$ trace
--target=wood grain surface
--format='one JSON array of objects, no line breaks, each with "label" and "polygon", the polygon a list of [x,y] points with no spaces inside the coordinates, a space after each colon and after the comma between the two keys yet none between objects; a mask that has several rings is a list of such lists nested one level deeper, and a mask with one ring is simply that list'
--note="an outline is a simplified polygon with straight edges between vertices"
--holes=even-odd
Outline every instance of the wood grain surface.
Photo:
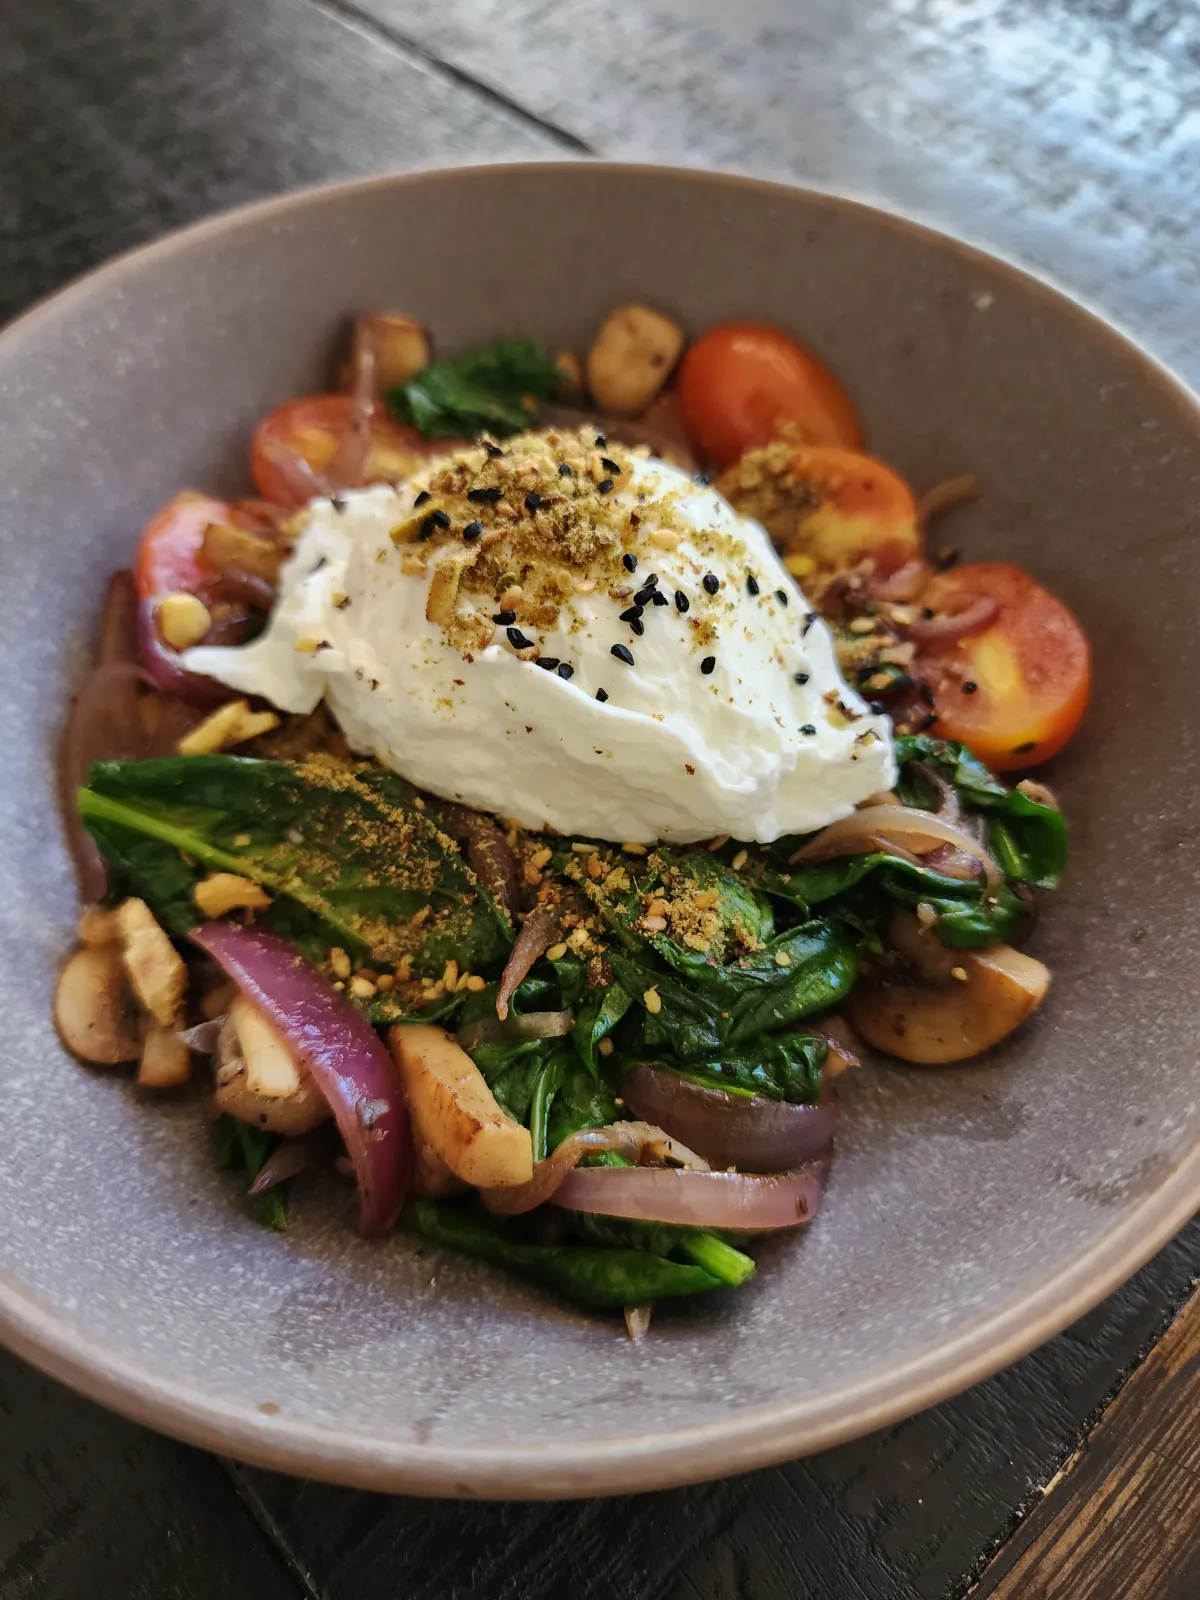
[{"label": "wood grain surface", "polygon": [[1160,1594],[1200,1595],[1200,1312],[1199,1290],[1142,1366],[1134,1374],[1077,1453],[1067,1463],[1043,1503],[995,1561],[978,1592],[979,1600],[1021,1600],[1036,1594],[1050,1600],[1100,1600],[1114,1592],[1132,1600],[1148,1600]]},{"label": "wood grain surface", "polygon": [[[1200,8],[1178,0],[652,0],[17,0],[0,9],[0,317],[113,253],[221,207],[327,177],[454,161],[594,153],[721,165],[822,183],[890,202],[1053,272],[1141,334],[1159,353],[1200,379]],[[954,1600],[982,1578],[981,1594],[1036,1600],[1194,1600],[1200,1588],[1191,1544],[1180,1541],[1195,1484],[1194,1313],[1155,1351],[1200,1266],[1200,1222],[1194,1222],[1127,1287],[1058,1339],[969,1394],[861,1442],[779,1469],[671,1493],[584,1504],[478,1506],[373,1497],[232,1466],[132,1427],[0,1356],[0,1600],[243,1600],[392,1600],[548,1600],[560,1596],[650,1600]],[[1061,1466],[1079,1463],[1045,1496]]]}]

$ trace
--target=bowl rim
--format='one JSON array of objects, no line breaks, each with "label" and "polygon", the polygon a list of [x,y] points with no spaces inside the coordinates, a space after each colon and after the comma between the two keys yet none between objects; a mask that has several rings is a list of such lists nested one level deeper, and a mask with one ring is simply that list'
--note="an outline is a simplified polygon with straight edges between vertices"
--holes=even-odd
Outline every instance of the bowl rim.
[{"label": "bowl rim", "polygon": [[[43,1372],[139,1423],[254,1465],[376,1491],[469,1498],[554,1499],[661,1489],[751,1470],[834,1446],[937,1404],[1012,1363],[1086,1313],[1141,1267],[1200,1207],[1200,1140],[1178,1159],[1159,1183],[1073,1262],[1041,1280],[1016,1300],[976,1320],[924,1354],[816,1395],[662,1432],[551,1444],[441,1445],[265,1412],[253,1403],[214,1398],[196,1385],[129,1359],[117,1344],[93,1336],[32,1294],[7,1272],[0,1272],[0,1342]],[[17,343],[71,309],[206,239],[324,205],[333,198],[511,174],[593,169],[617,178],[657,177],[712,192],[736,185],[783,201],[797,196],[836,211],[866,212],[874,223],[919,236],[1051,300],[1106,341],[1181,408],[1200,434],[1200,398],[1178,374],[1111,318],[1050,277],[894,209],[828,188],[657,163],[564,159],[436,166],[327,182],[235,207],[123,252],[36,302],[0,330],[0,364]]]}]

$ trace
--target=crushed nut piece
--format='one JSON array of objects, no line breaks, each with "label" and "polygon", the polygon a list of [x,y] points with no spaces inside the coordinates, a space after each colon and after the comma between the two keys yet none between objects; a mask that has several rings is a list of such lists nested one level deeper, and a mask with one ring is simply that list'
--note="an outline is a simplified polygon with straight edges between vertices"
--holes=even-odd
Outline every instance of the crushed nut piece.
[{"label": "crushed nut piece", "polygon": [[271,904],[269,895],[260,885],[243,876],[229,873],[216,873],[210,875],[195,886],[194,897],[197,906],[207,917],[214,918],[222,916],[233,909],[264,909]]}]

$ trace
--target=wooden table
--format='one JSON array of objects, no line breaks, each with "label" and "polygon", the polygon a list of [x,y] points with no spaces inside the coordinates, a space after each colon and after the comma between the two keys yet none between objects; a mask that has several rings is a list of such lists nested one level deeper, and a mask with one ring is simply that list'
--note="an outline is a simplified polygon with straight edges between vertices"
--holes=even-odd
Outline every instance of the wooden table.
[{"label": "wooden table", "polygon": [[[907,209],[1047,270],[1112,314],[1195,381],[1200,374],[1200,10],[1189,0],[517,0],[11,0],[0,16],[0,315],[10,313],[106,256],[215,209],[332,175],[486,158],[599,154],[730,166],[837,187]],[[1017,1600],[1182,1600],[1200,1595],[1200,1428],[1200,1300],[1189,1295],[1200,1254],[1196,1221],[1129,1285],[1059,1339],[967,1395],[870,1438],[805,1462],[709,1486],[611,1503],[482,1506],[383,1498],[297,1482],[215,1460],[111,1417],[5,1356],[0,1367],[0,1600],[296,1600],[441,1600],[470,1594],[488,1600],[861,1600],[977,1595]]]}]

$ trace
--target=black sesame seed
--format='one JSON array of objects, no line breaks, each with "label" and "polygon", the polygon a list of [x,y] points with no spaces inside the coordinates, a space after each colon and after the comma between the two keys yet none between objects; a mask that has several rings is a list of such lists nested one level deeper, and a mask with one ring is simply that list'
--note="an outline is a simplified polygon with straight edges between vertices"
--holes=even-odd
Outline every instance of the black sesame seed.
[{"label": "black sesame seed", "polygon": [[659,606],[665,606],[669,604],[667,596],[661,590],[655,589],[651,597],[654,605]]},{"label": "black sesame seed", "polygon": [[643,606],[641,602],[634,602],[636,603],[620,614],[620,620],[630,623],[641,620]]},{"label": "black sesame seed", "polygon": [[716,661],[715,656],[708,656],[703,659],[700,664],[700,670],[703,675],[711,675],[715,669]]},{"label": "black sesame seed", "polygon": [[448,529],[451,525],[451,518],[443,509],[438,509],[429,514],[430,518],[439,529]]},{"label": "black sesame seed", "polygon": [[710,573],[703,576],[702,585],[706,592],[711,595],[715,595],[718,591],[720,586],[720,581],[714,574]]},{"label": "black sesame seed", "polygon": [[800,726],[799,730],[803,735],[814,736],[816,733],[816,727],[810,722]]},{"label": "black sesame seed", "polygon": [[619,463],[606,456],[601,456],[601,465],[607,471],[615,475],[621,475],[622,469]]},{"label": "black sesame seed", "polygon": [[810,611],[805,614],[802,636],[806,635],[809,630],[818,618],[818,613],[814,611]]},{"label": "black sesame seed", "polygon": [[706,473],[701,472],[694,475],[694,482],[700,486],[709,486],[712,481],[711,477]]},{"label": "black sesame seed", "polygon": [[596,700],[602,703],[608,701],[609,696],[606,690],[600,687],[596,692],[595,697]]},{"label": "black sesame seed", "polygon": [[517,627],[509,626],[507,630],[507,639],[515,651],[532,647],[532,641],[525,637]]},{"label": "black sesame seed", "polygon": [[622,558],[622,563],[626,570],[631,573],[635,571],[638,563],[638,559],[636,555],[631,553],[625,553]]},{"label": "black sesame seed", "polygon": [[938,720],[938,716],[935,712],[931,712],[923,718],[920,724],[920,731],[926,731],[935,725]]},{"label": "black sesame seed", "polygon": [[596,448],[602,450],[607,447],[607,439],[604,434],[599,433],[595,435],[594,443]]},{"label": "black sesame seed", "polygon": [[483,524],[478,521],[473,521],[464,526],[463,531],[463,538],[465,542],[473,542],[479,538],[483,532]]},{"label": "black sesame seed", "polygon": [[343,496],[335,493],[331,497],[331,503],[336,513],[340,514],[344,513],[347,507],[347,502]]},{"label": "black sesame seed", "polygon": [[785,590],[778,588],[775,592],[775,597],[783,607],[788,604],[788,596]]},{"label": "black sesame seed", "polygon": [[496,504],[502,499],[502,490],[497,487],[478,487],[467,490],[467,499],[474,503],[485,504]]},{"label": "black sesame seed", "polygon": [[559,665],[557,669],[558,676],[564,680],[568,680],[573,676],[574,668],[569,662],[562,661]]},{"label": "black sesame seed", "polygon": [[496,444],[490,441],[485,441],[484,445],[488,458],[495,459],[503,457],[504,453],[503,449]]},{"label": "black sesame seed", "polygon": [[686,594],[680,590],[676,590],[674,597],[676,608],[680,613],[687,613],[690,607],[690,603]]},{"label": "black sesame seed", "polygon": [[611,492],[614,486],[614,480],[610,477],[605,477],[598,482],[596,486],[598,493],[605,495]]},{"label": "black sesame seed", "polygon": [[538,657],[537,665],[542,668],[548,671],[553,671],[558,668],[560,662],[560,658],[545,656]]},{"label": "black sesame seed", "polygon": [[932,706],[935,702],[935,695],[931,685],[925,680],[921,680],[919,684],[919,692],[922,699],[927,705]]},{"label": "black sesame seed", "polygon": [[432,497],[429,491],[421,490],[414,499],[414,508],[418,508],[429,502]]},{"label": "black sesame seed", "polygon": [[751,573],[746,580],[746,586],[750,595],[757,596],[760,592],[760,586],[756,577]]},{"label": "black sesame seed", "polygon": [[657,574],[651,573],[646,576],[644,582],[646,588],[655,588],[659,582]]},{"label": "black sesame seed", "polygon": [[493,616],[492,620],[498,625],[508,627],[514,623],[516,614],[514,610],[502,610]]},{"label": "black sesame seed", "polygon": [[437,513],[430,513],[423,518],[419,526],[418,537],[421,542],[428,540],[440,525],[435,519]]},{"label": "black sesame seed", "polygon": [[652,602],[653,596],[655,592],[655,587],[647,582],[637,593],[634,597],[634,603],[640,607],[644,607]]},{"label": "black sesame seed", "polygon": [[540,508],[543,503],[543,498],[541,494],[535,491],[529,491],[524,498],[524,505],[526,510],[533,512]]},{"label": "black sesame seed", "polygon": [[973,694],[977,692],[978,688],[978,684],[973,681],[967,681],[962,684],[962,692],[965,694]]},{"label": "black sesame seed", "polygon": [[635,618],[628,623],[634,635],[639,637],[643,636],[645,629],[644,622],[639,618]]},{"label": "black sesame seed", "polygon": [[930,607],[926,606],[921,608],[921,615],[924,620],[931,620],[935,615],[935,611]]},{"label": "black sesame seed", "polygon": [[558,467],[558,474],[563,477],[569,477],[573,475],[571,466],[566,462],[561,462]]},{"label": "black sesame seed", "polygon": [[797,672],[793,675],[794,681],[799,685],[805,685],[809,680],[810,675],[806,672]]},{"label": "black sesame seed", "polygon": [[618,643],[612,646],[610,652],[613,656],[631,666],[634,665],[634,658],[632,652],[626,645]]}]

